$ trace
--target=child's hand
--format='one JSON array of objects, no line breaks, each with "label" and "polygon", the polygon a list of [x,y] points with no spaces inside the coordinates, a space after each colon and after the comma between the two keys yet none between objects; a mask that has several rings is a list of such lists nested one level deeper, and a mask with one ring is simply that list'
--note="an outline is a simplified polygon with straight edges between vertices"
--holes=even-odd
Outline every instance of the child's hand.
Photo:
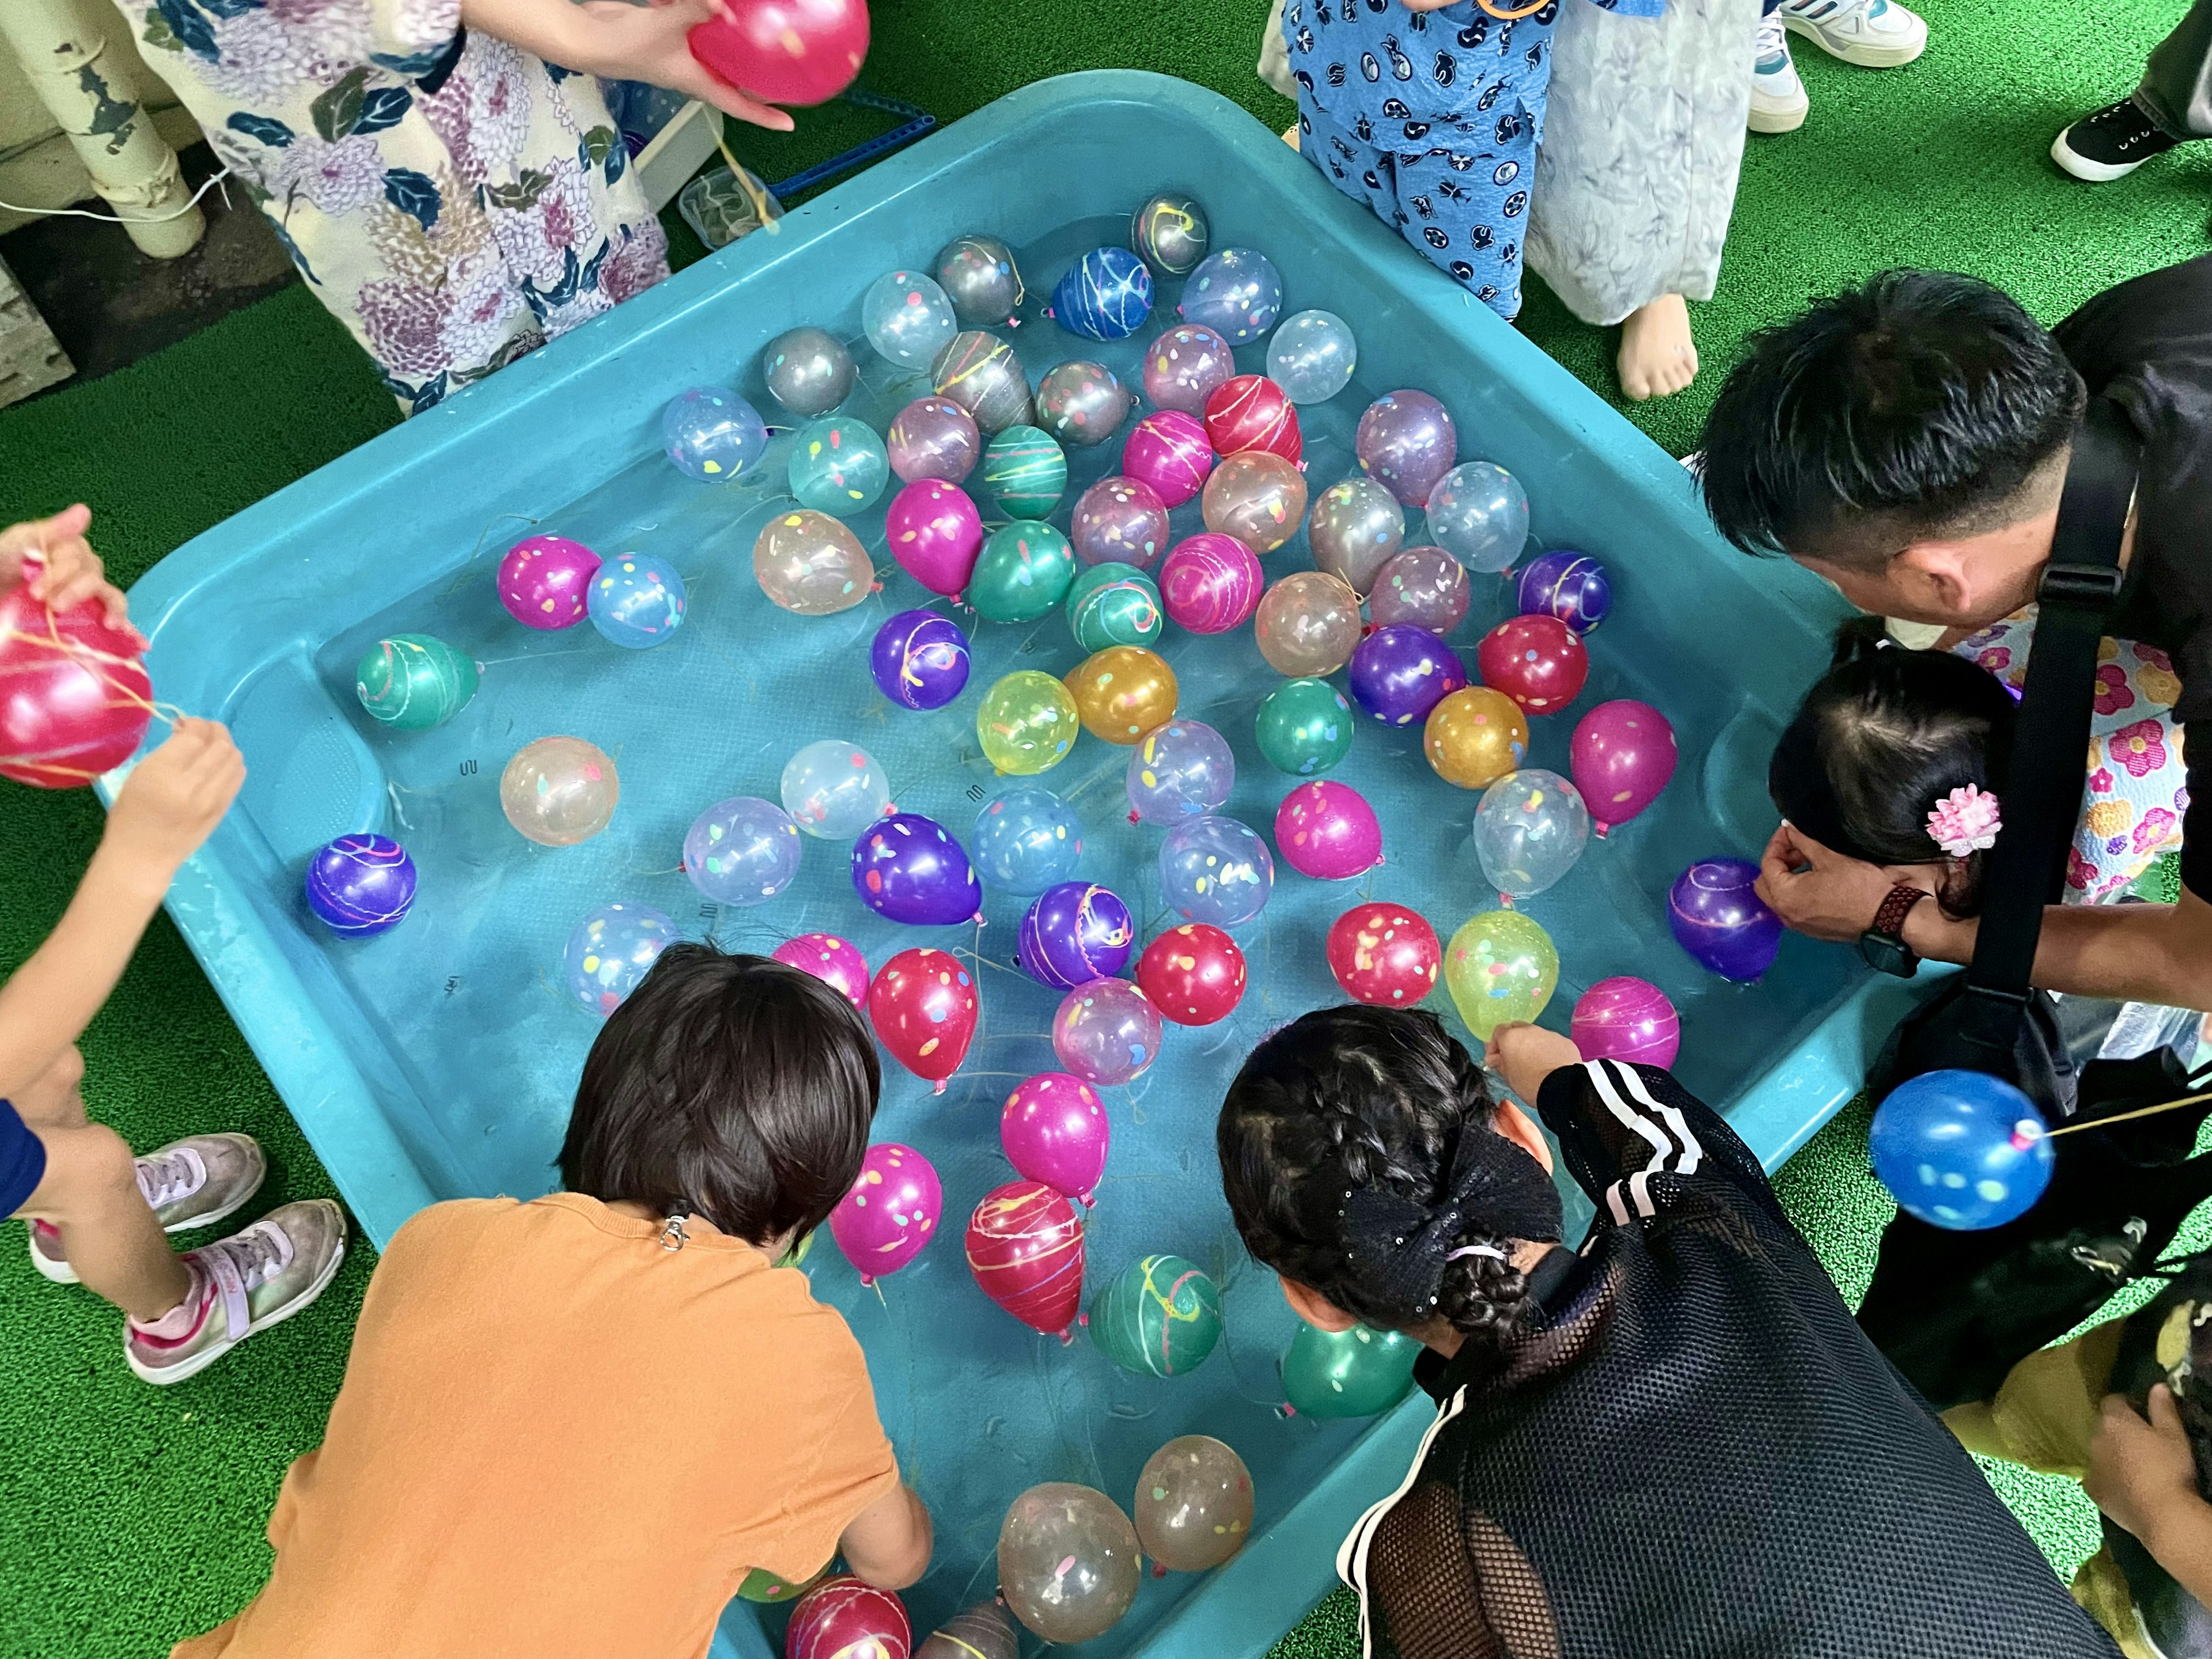
[{"label": "child's hand", "polygon": [[2117,1523],[2149,1546],[2179,1516],[2202,1510],[2208,1524],[2212,1518],[2198,1492],[2194,1455],[2170,1391],[2161,1383],[2149,1392],[2148,1422],[2120,1395],[2108,1395],[2103,1403],[2099,1429],[2091,1445],[2089,1468],[2082,1481],[2084,1492]]},{"label": "child's hand", "polygon": [[1512,1022],[1498,1027],[1486,1048],[1485,1065],[1503,1079],[1515,1095],[1526,1103],[1534,1103],[1545,1079],[1556,1069],[1582,1064],[1583,1056],[1571,1039],[1533,1024]]},{"label": "child's hand", "polygon": [[203,844],[230,805],[246,775],[243,758],[226,728],[216,722],[186,717],[178,719],[171,735],[130,773],[109,814],[102,844],[158,878],[164,887],[179,866]]},{"label": "child's hand", "polygon": [[651,5],[634,5],[621,0],[461,0],[461,16],[465,26],[501,39],[566,69],[609,78],[646,82],[682,94],[750,124],[777,131],[791,131],[794,122],[787,112],[750,98],[713,75],[690,53],[688,31],[717,15],[709,0],[662,0]]},{"label": "child's hand", "polygon": [[0,592],[27,580],[31,594],[57,611],[65,611],[89,599],[101,604],[111,626],[129,629],[125,596],[105,579],[102,564],[84,538],[91,515],[88,507],[78,503],[46,520],[16,524],[0,530]]}]

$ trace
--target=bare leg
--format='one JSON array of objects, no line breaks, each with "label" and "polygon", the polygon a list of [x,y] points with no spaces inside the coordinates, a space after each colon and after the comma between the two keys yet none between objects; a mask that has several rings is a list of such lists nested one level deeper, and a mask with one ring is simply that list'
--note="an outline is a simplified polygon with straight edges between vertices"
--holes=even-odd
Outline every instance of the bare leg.
[{"label": "bare leg", "polygon": [[1632,402],[1670,395],[1688,387],[1698,372],[1698,362],[1685,302],[1681,295],[1668,294],[1644,304],[1623,320],[1617,365],[1623,394]]}]

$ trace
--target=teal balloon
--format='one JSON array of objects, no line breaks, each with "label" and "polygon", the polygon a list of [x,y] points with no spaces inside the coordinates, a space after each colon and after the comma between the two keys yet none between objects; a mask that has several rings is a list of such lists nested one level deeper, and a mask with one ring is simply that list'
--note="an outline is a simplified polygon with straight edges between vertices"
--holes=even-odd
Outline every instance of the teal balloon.
[{"label": "teal balloon", "polygon": [[793,494],[804,507],[836,516],[850,515],[865,510],[880,497],[891,472],[884,440],[863,422],[846,416],[830,416],[810,422],[797,433],[788,466],[788,481]]},{"label": "teal balloon", "polygon": [[1212,1279],[1192,1262],[1175,1255],[1152,1255],[1133,1263],[1094,1297],[1088,1316],[1088,1328],[1094,1343],[1112,1362],[1132,1372],[1162,1376],[1182,1375],[1200,1364],[1212,1351],[1223,1332],[1219,1292]]},{"label": "teal balloon", "polygon": [[1116,646],[1149,646],[1161,635],[1164,617],[1159,590],[1152,580],[1135,567],[1117,561],[1086,567],[1071,586],[1066,602],[1068,622],[1076,641],[1087,653]]},{"label": "teal balloon", "polygon": [[1351,747],[1354,724],[1350,703],[1331,684],[1317,678],[1297,678],[1277,687],[1261,702],[1255,717],[1255,737],[1263,757],[1280,771],[1308,777],[1328,770],[1343,760]]},{"label": "teal balloon", "polygon": [[982,480],[988,491],[1012,517],[1018,520],[1042,520],[1049,516],[1065,492],[1068,470],[1063,450],[1051,436],[1033,425],[1018,424],[1004,428],[988,443],[982,459]]},{"label": "teal balloon", "polygon": [[1282,1359],[1282,1378],[1290,1403],[1297,1413],[1321,1419],[1366,1417],[1387,1410],[1405,1398],[1412,1389],[1413,1364],[1424,1346],[1401,1333],[1376,1331],[1363,1325],[1332,1334],[1303,1323]]},{"label": "teal balloon", "polygon": [[445,723],[471,700],[480,683],[476,660],[430,635],[397,635],[380,641],[361,659],[356,669],[356,694],[366,713],[380,723],[398,730],[426,730]]},{"label": "teal balloon", "polygon": [[984,620],[1002,623],[1025,623],[1045,617],[1063,603],[1075,579],[1076,562],[1068,538],[1047,522],[1018,519],[1000,527],[988,539],[977,560],[967,589],[967,600]]}]

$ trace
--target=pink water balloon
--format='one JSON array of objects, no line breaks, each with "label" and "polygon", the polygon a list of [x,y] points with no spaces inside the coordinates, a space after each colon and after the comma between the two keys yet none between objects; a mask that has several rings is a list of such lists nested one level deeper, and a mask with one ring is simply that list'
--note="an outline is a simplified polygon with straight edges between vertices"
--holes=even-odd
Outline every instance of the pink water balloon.
[{"label": "pink water balloon", "polygon": [[1163,606],[1169,618],[1192,633],[1214,634],[1230,631],[1250,618],[1257,610],[1267,587],[1264,572],[1258,556],[1243,542],[1224,533],[1206,532],[1187,538],[1170,550],[1158,575]]},{"label": "pink water balloon", "polygon": [[846,996],[856,1007],[865,1009],[872,974],[863,954],[855,945],[840,937],[824,933],[810,933],[783,941],[770,954],[774,959],[823,980]]},{"label": "pink water balloon", "polygon": [[1597,836],[1605,836],[1612,827],[1632,818],[1650,805],[1673,776],[1678,760],[1676,736],[1668,720],[1650,704],[1624,698],[1594,707],[1577,725],[1571,744],[1572,779],[1587,803]]},{"label": "pink water balloon", "polygon": [[565,629],[586,619],[587,590],[602,562],[598,555],[580,543],[559,536],[537,535],[517,543],[502,559],[497,576],[497,590],[502,605],[515,619],[533,629],[550,631]]},{"label": "pink water balloon", "polygon": [[1161,410],[1139,421],[1124,446],[1121,472],[1149,485],[1165,506],[1174,507],[1200,494],[1216,460],[1204,427],[1197,418],[1179,410]]},{"label": "pink water balloon", "polygon": [[1001,1112],[1000,1133],[1006,1157],[1019,1174],[1090,1206],[1106,1166],[1111,1128],[1103,1103],[1090,1084],[1066,1072],[1047,1072],[1026,1079],[1010,1094]]},{"label": "pink water balloon", "polygon": [[959,486],[940,479],[923,478],[904,486],[894,499],[884,519],[886,540],[899,565],[925,586],[943,596],[957,596],[972,576],[983,538],[980,515],[971,498]]},{"label": "pink water balloon", "polygon": [[1277,847],[1286,861],[1299,872],[1318,879],[1341,880],[1356,878],[1382,860],[1382,840],[1379,822],[1371,806],[1353,787],[1333,781],[1319,780],[1296,787],[1281,803],[1275,817],[1274,830]]},{"label": "pink water balloon", "polygon": [[912,1147],[888,1142],[869,1146],[853,1187],[834,1208],[829,1221],[834,1239],[859,1273],[862,1285],[867,1285],[908,1264],[934,1236],[942,1217],[942,1191],[939,1176],[929,1161]]},{"label": "pink water balloon", "polygon": [[1625,975],[1598,981],[1575,1002],[1569,1036],[1585,1060],[1607,1058],[1665,1067],[1672,1065],[1680,1048],[1680,1024],[1679,1013],[1667,996],[1647,981]]},{"label": "pink water balloon", "polygon": [[1209,395],[1237,373],[1231,348],[1215,331],[1204,325],[1182,324],[1164,331],[1146,349],[1143,369],[1144,394],[1158,408],[1178,410],[1201,417]]}]

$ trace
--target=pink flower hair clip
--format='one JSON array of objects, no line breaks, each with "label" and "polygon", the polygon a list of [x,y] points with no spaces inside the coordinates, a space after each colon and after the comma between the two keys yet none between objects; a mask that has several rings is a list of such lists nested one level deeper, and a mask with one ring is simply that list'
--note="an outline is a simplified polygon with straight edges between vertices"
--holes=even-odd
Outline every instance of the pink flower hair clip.
[{"label": "pink flower hair clip", "polygon": [[1953,790],[1928,815],[1928,830],[1932,840],[1949,857],[1963,860],[1973,852],[1991,849],[2002,826],[1998,797],[1971,784]]}]

